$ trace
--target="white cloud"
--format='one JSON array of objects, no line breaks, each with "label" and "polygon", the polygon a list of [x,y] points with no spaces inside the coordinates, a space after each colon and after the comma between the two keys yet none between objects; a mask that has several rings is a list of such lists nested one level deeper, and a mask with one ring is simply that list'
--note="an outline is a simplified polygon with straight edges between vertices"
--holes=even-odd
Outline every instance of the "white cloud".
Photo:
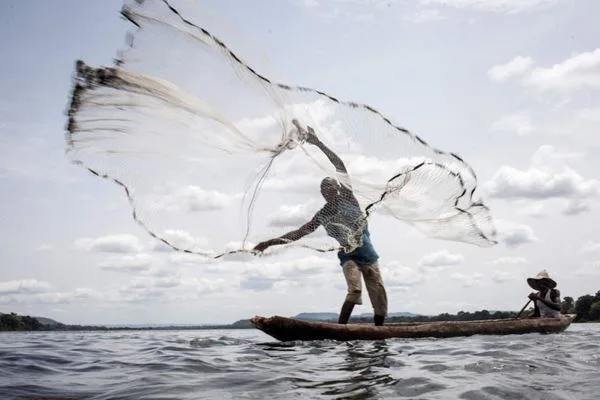
[{"label": "white cloud", "polygon": [[436,4],[458,8],[486,12],[491,12],[507,14],[517,14],[525,12],[537,10],[549,7],[566,0],[420,0],[424,4]]},{"label": "white cloud", "polygon": [[191,277],[185,277],[177,275],[162,277],[136,277],[130,281],[127,285],[123,286],[116,292],[110,294],[109,301],[117,303],[122,302],[133,303],[163,301],[188,301],[196,299],[203,295],[221,292],[226,289],[228,282],[221,278],[215,279],[211,279]]},{"label": "white cloud", "polygon": [[571,165],[581,163],[584,159],[584,155],[578,152],[574,152],[558,149],[550,145],[543,145],[532,155],[530,169],[520,170],[510,166],[502,166],[489,181],[483,187],[489,196],[514,202],[517,206],[528,200],[526,207],[519,212],[536,217],[544,215],[543,209],[545,205],[557,204],[562,205],[560,212],[567,216],[573,216],[592,210],[588,202],[598,197],[600,185],[598,179],[584,179]]},{"label": "white cloud", "polygon": [[270,278],[285,279],[296,278],[302,276],[312,276],[319,273],[330,272],[333,268],[337,268],[335,262],[330,259],[321,257],[316,255],[312,255],[307,257],[291,260],[267,263],[261,262],[252,262],[247,264],[244,275],[260,276]]},{"label": "white cloud", "polygon": [[542,200],[555,198],[579,200],[597,196],[599,184],[596,179],[585,179],[569,166],[571,162],[582,160],[584,156],[580,153],[562,151],[548,145],[542,145],[533,155],[531,159],[531,168],[524,170],[520,170],[510,166],[502,166],[484,187],[489,196],[502,199],[517,200],[527,199],[532,200]]},{"label": "white cloud", "polygon": [[528,260],[522,257],[500,257],[490,262],[490,264],[495,265],[518,265],[527,264]]},{"label": "white cloud", "polygon": [[319,256],[308,256],[300,259],[288,261],[282,263],[283,277],[294,277],[302,275],[311,275],[328,271],[335,269],[339,269],[335,261],[328,258],[324,258]]},{"label": "white cloud", "polygon": [[200,255],[184,253],[174,252],[169,255],[169,261],[175,264],[181,265],[194,266],[203,265],[207,265],[207,269],[211,271],[221,270],[223,265],[211,265],[219,262],[213,258],[201,256]]},{"label": "white cloud", "polygon": [[452,266],[461,264],[464,259],[461,254],[453,254],[446,250],[442,250],[442,251],[430,254],[423,257],[421,259],[418,263],[419,267],[432,268],[436,268],[441,267]]},{"label": "white cloud", "polygon": [[529,57],[518,56],[506,63],[497,65],[492,67],[488,72],[488,76],[492,81],[502,82],[514,77],[524,75],[530,69],[533,64],[533,60]]},{"label": "white cloud", "polygon": [[587,89],[591,89],[596,90],[600,89],[600,47],[592,51],[577,54],[562,62],[547,68],[535,68],[531,72],[524,80],[524,84],[542,91],[570,92]]},{"label": "white cloud", "polygon": [[0,296],[0,304],[65,304],[74,303],[79,304],[90,301],[101,299],[105,299],[104,294],[96,290],[89,288],[78,288],[71,292],[37,292],[25,297],[5,296],[7,297]]},{"label": "white cloud", "polygon": [[71,293],[52,292],[50,293],[45,293],[37,295],[31,301],[32,303],[43,304],[64,304],[73,302],[73,297]]},{"label": "white cloud", "polygon": [[194,293],[202,295],[206,294],[217,293],[221,292],[230,285],[226,280],[221,278],[215,279],[199,278],[201,279],[193,278],[191,279],[185,279],[183,282],[183,286],[192,289]]},{"label": "white cloud", "polygon": [[507,133],[513,133],[519,136],[524,136],[528,135],[532,133],[534,129],[531,119],[531,117],[528,113],[522,112],[511,114],[503,116],[492,124],[492,130],[495,131]]},{"label": "white cloud", "polygon": [[566,94],[583,90],[600,90],[600,48],[590,51],[576,54],[563,61],[546,68],[542,67],[532,68],[533,62],[530,58],[520,56],[505,64],[496,66],[490,69],[487,76],[496,81],[505,81],[511,78],[521,76],[521,83],[527,87],[534,89],[541,93],[552,92]]},{"label": "white cloud", "polygon": [[79,239],[75,241],[75,246],[80,249],[83,249],[87,251],[97,252],[120,253],[136,253],[142,250],[143,248],[140,243],[138,238],[130,234],[116,234],[118,235],[113,235],[96,238],[97,239],[85,238]]},{"label": "white cloud", "polygon": [[411,167],[423,161],[429,161],[428,157],[420,156],[406,157],[387,159],[381,159],[374,156],[353,153],[353,154],[344,155],[347,165],[349,173],[353,179],[360,179],[368,181],[382,181],[386,182],[389,177],[389,171],[396,171],[401,170],[407,167]]},{"label": "white cloud", "polygon": [[[200,248],[204,248],[208,245],[208,241],[203,238],[194,238],[189,232],[181,230],[166,230],[160,236],[176,247],[190,250]],[[154,240],[152,243],[152,250],[158,252],[174,252],[171,248],[164,243],[158,240]]]},{"label": "white cloud", "polygon": [[276,283],[280,282],[280,280],[272,278],[268,278],[260,276],[248,276],[250,277],[243,278],[240,283],[240,287],[243,289],[255,291],[266,291],[272,289]]},{"label": "white cloud", "polygon": [[151,255],[143,253],[139,253],[141,254],[126,255],[118,257],[110,257],[104,261],[100,264],[100,268],[107,270],[119,271],[134,272],[145,270],[148,270],[153,260]]},{"label": "white cloud", "polygon": [[133,279],[130,283],[128,287],[132,289],[153,288],[173,288],[182,285],[182,281],[181,277],[175,276],[169,276],[165,277],[137,277]]},{"label": "white cloud", "polygon": [[531,227],[524,224],[519,224],[507,221],[497,220],[496,222],[500,239],[508,247],[518,247],[525,244],[539,241]]},{"label": "white cloud", "polygon": [[450,275],[450,279],[460,282],[464,287],[472,287],[477,285],[482,281],[483,275],[479,273],[468,274],[458,273],[454,273]]},{"label": "white cloud", "polygon": [[273,213],[272,218],[269,223],[270,226],[279,227],[299,227],[311,220],[314,214],[318,210],[315,206],[313,201],[309,202],[309,203],[290,206],[291,205],[283,205]]},{"label": "white cloud", "polygon": [[258,141],[265,141],[265,135],[272,135],[280,129],[279,120],[275,114],[260,117],[248,118],[244,118],[240,120],[235,124],[242,132]]},{"label": "white cloud", "polygon": [[205,190],[197,186],[192,185],[188,185],[178,189],[171,193],[160,196],[153,195],[149,201],[151,209],[156,210],[163,210],[168,212],[172,212],[184,210],[191,213],[198,212],[220,210],[232,206],[236,200],[243,198],[243,194],[227,194],[212,190]]},{"label": "white cloud", "polygon": [[425,283],[425,277],[417,271],[409,267],[404,266],[397,262],[390,262],[385,267],[381,267],[381,272],[384,283],[386,287],[412,287]]},{"label": "white cloud", "polygon": [[502,240],[506,245],[508,247],[517,247],[524,244],[529,243],[536,242],[538,240],[530,226],[522,225],[517,227],[511,228],[507,230],[502,233]]},{"label": "white cloud", "polygon": [[251,262],[247,264],[240,283],[241,288],[259,291],[264,291],[272,288],[277,284],[290,281],[299,283],[305,280],[322,281],[323,274],[328,274],[335,270],[341,273],[341,269],[334,261],[318,256],[309,256],[299,259],[267,263]]},{"label": "white cloud", "polygon": [[56,292],[42,293],[34,296],[32,300],[33,303],[46,304],[58,304],[79,303],[93,300],[102,299],[104,295],[99,291],[89,288],[78,288],[71,292]]},{"label": "white cloud", "polygon": [[51,286],[49,283],[36,280],[37,279],[26,279],[22,280],[15,280],[0,282],[0,295],[13,294],[27,294],[45,292],[51,290]]},{"label": "white cloud", "polygon": [[291,175],[284,178],[270,178],[266,179],[261,188],[262,190],[281,191],[291,191],[301,193],[319,193],[320,182],[322,178],[311,176],[306,174],[304,175]]},{"label": "white cloud", "polygon": [[437,21],[443,20],[449,18],[438,9],[432,8],[430,9],[424,9],[417,11],[412,14],[404,16],[403,19],[407,21],[419,24],[422,23]]},{"label": "white cloud", "polygon": [[[290,290],[295,290],[293,289],[301,288],[306,286],[306,283],[304,282],[286,280],[284,281],[276,281],[272,287],[273,290],[282,293],[289,293]],[[317,307],[313,307],[317,310],[319,310],[319,309],[318,305]]]},{"label": "white cloud", "polygon": [[159,301],[167,301],[167,297],[168,291],[156,288],[133,288],[129,286],[124,286],[119,290],[117,294],[113,294],[110,298],[110,302],[115,303],[147,303]]},{"label": "white cloud", "polygon": [[563,198],[585,198],[597,195],[598,185],[598,181],[591,179],[587,180],[580,176],[576,171],[569,169],[559,173],[533,168],[524,171],[508,166],[502,166],[485,186],[485,188],[491,197],[506,199],[534,199]]},{"label": "white cloud", "polygon": [[[245,270],[242,274],[242,281],[251,280],[255,280],[259,281],[262,279],[276,281],[283,280],[283,273],[281,269],[281,265],[277,263],[264,263],[266,264],[248,263]],[[265,268],[261,268],[262,265]]]}]

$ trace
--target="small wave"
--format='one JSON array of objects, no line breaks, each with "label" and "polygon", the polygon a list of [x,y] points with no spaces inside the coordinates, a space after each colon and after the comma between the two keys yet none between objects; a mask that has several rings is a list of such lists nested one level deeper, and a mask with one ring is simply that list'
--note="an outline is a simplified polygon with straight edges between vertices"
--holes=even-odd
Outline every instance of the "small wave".
[{"label": "small wave", "polygon": [[517,389],[510,389],[494,386],[487,386],[480,389],[467,391],[460,395],[460,399],[469,400],[567,400],[567,398],[551,394],[549,394],[545,391],[524,387]]},{"label": "small wave", "polygon": [[227,346],[237,346],[251,343],[249,341],[237,338],[231,337],[223,336],[218,338],[195,338],[190,341],[190,345],[194,347],[206,348],[210,347]]}]

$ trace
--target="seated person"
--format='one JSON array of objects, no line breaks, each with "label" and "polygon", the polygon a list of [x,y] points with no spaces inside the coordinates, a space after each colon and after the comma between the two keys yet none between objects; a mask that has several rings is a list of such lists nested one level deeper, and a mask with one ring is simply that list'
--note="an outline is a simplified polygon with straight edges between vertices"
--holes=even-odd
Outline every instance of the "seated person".
[{"label": "seated person", "polygon": [[557,283],[550,278],[545,269],[536,275],[535,277],[527,279],[528,285],[539,292],[529,294],[528,298],[534,301],[534,313],[530,317],[554,318],[558,318],[562,315],[560,314],[561,306],[560,291],[556,289]]}]

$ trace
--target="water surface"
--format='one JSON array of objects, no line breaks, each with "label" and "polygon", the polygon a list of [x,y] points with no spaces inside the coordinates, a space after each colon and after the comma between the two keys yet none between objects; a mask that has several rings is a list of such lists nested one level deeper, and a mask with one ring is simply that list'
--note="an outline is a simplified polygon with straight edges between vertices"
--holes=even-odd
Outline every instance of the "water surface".
[{"label": "water surface", "polygon": [[340,342],[328,341],[279,343],[257,330],[216,330],[0,333],[0,399],[233,399],[446,399],[491,400],[502,399],[551,400],[555,399],[596,400],[600,397],[600,324],[574,324],[564,333],[552,335],[479,336],[447,339],[397,339],[369,342]]}]

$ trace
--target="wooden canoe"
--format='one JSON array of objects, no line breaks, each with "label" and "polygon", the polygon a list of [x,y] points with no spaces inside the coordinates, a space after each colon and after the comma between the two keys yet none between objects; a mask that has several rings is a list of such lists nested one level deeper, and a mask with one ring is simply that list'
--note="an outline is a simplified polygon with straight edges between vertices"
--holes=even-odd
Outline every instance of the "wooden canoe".
[{"label": "wooden canoe", "polygon": [[399,323],[392,323],[378,327],[371,324],[352,324],[344,325],[333,323],[300,320],[278,316],[268,317],[256,316],[251,319],[252,326],[281,341],[300,341],[329,339],[342,341],[359,340],[378,340],[392,338],[423,338],[427,337],[442,338],[477,335],[502,335],[536,333],[557,333],[566,330],[576,315],[564,315],[559,318],[536,318],[466,321]]}]

